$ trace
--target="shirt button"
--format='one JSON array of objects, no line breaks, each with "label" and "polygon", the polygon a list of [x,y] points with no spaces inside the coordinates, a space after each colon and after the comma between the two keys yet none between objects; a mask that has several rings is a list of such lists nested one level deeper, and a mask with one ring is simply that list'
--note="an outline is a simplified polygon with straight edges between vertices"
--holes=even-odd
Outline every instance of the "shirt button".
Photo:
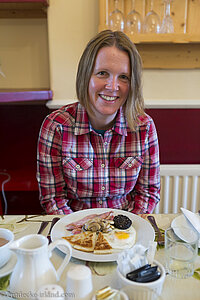
[{"label": "shirt button", "polygon": [[102,201],[100,199],[99,204],[102,205]]},{"label": "shirt button", "polygon": [[108,143],[106,142],[104,144],[106,147]]},{"label": "shirt button", "polygon": [[79,169],[81,168],[80,165],[76,165],[76,169],[80,170]]},{"label": "shirt button", "polygon": [[104,168],[105,166],[105,164],[101,164],[101,167]]},{"label": "shirt button", "polygon": [[100,189],[105,190],[105,186],[101,186],[103,187]]},{"label": "shirt button", "polygon": [[127,166],[132,167],[132,163],[131,163]]}]

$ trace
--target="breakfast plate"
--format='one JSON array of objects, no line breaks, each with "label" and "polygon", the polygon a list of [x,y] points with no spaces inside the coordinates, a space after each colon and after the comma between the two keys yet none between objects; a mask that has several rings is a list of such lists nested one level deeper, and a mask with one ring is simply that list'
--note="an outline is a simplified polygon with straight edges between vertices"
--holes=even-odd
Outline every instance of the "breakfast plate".
[{"label": "breakfast plate", "polygon": [[10,258],[9,260],[4,266],[0,268],[0,278],[4,277],[5,276],[6,276],[12,272],[14,268],[17,261],[17,256],[13,253],[12,253]]},{"label": "breakfast plate", "polygon": [[[75,212],[71,214],[67,215],[62,218],[56,223],[52,229],[51,233],[51,237],[52,241],[54,241],[68,235],[70,235],[70,231],[66,230],[65,226],[73,222],[75,222],[83,218],[92,214],[99,214],[111,211],[116,215],[122,214],[130,218],[132,222],[132,224],[136,231],[136,243],[142,245],[147,248],[150,241],[154,241],[155,233],[153,228],[149,222],[139,216],[134,214],[130,212],[125,211],[116,209],[104,208],[95,208],[93,209],[88,209]],[[82,260],[100,262],[116,261],[119,253],[105,254],[95,254],[87,252],[80,251],[72,248],[72,257],[77,258]],[[59,251],[60,250],[65,253],[64,248],[59,247]]]},{"label": "breakfast plate", "polygon": [[[174,230],[177,236],[178,236],[182,239],[189,242],[191,237],[186,234],[183,230],[180,233],[177,228],[177,227],[184,228],[184,227],[189,228],[193,227],[189,221],[182,213],[181,215],[180,215],[173,219],[172,224],[171,222],[171,226]],[[198,248],[200,248],[200,240],[199,238]]]}]

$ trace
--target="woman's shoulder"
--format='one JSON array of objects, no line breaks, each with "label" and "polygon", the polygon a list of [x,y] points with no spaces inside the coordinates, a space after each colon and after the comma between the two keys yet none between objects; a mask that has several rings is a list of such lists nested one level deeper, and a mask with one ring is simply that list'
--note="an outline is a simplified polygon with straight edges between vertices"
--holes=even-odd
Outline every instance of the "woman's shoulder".
[{"label": "woman's shoulder", "polygon": [[76,114],[78,106],[78,102],[74,102],[76,103],[66,105],[61,107],[58,109],[50,113],[47,117],[48,120],[52,122],[62,124],[62,125],[69,122],[69,123],[73,122],[76,116]]},{"label": "woman's shoulder", "polygon": [[154,124],[154,122],[151,116],[145,113],[138,116],[139,123],[138,121],[138,126],[148,126],[152,124]]}]

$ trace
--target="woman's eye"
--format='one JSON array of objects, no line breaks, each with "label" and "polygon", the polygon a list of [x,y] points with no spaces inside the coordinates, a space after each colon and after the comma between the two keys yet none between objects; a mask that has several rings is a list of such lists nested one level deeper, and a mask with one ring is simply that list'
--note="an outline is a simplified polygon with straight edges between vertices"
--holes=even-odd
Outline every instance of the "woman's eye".
[{"label": "woman's eye", "polygon": [[107,73],[104,71],[100,71],[99,70],[98,75],[103,76],[105,76]]},{"label": "woman's eye", "polygon": [[120,78],[124,81],[129,81],[130,80],[128,76],[126,75],[121,75]]},{"label": "woman's eye", "polygon": [[97,72],[99,73],[97,74],[102,76],[106,74],[106,72],[105,71],[104,71]]}]

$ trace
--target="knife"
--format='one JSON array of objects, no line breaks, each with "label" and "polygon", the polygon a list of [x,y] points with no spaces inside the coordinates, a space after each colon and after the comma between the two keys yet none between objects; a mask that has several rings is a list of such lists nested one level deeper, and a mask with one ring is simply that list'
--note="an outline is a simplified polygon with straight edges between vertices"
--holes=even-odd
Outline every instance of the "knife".
[{"label": "knife", "polygon": [[154,216],[150,215],[151,216],[147,216],[147,218],[153,227],[157,234],[157,241],[158,245],[159,245],[163,246],[165,242],[165,238],[164,237],[160,231],[160,229],[158,227],[155,219]]},{"label": "knife", "polygon": [[37,234],[41,234],[47,226],[49,222],[47,221],[43,221],[41,224]]},{"label": "knife", "polygon": [[55,217],[55,219],[54,217],[51,223],[51,224],[47,237],[49,241],[49,245],[52,241],[51,238],[51,231],[53,227],[56,223],[56,222],[60,220],[60,218],[59,217]]}]

